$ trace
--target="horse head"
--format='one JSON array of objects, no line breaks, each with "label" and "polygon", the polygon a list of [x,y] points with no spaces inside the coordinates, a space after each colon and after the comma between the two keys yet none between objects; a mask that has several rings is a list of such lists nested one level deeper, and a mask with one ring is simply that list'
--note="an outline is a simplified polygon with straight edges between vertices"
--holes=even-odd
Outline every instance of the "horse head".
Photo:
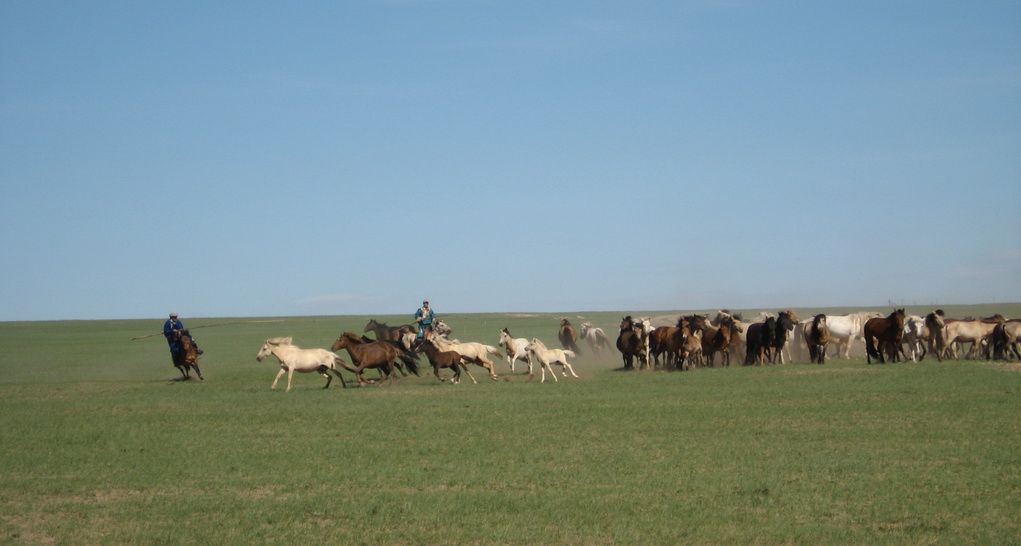
[{"label": "horse head", "polygon": [[789,331],[793,330],[798,322],[798,318],[796,314],[793,310],[788,309],[780,312],[777,320],[778,328],[782,328]]},{"label": "horse head", "polygon": [[266,357],[272,354],[274,347],[281,345],[290,345],[292,341],[292,337],[279,337],[275,338],[267,339],[256,357],[258,361],[262,361]]},{"label": "horse head", "polygon": [[380,326],[380,322],[379,324],[375,319],[370,319],[370,320],[365,327],[363,331],[363,332],[367,332],[374,331],[376,328]]}]

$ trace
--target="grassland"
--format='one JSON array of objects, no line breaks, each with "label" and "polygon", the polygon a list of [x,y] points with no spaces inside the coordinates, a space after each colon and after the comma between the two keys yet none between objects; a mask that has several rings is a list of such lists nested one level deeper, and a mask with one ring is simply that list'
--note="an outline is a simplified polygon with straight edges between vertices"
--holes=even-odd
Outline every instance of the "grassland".
[{"label": "grassland", "polygon": [[[574,366],[582,378],[540,384],[498,362],[499,382],[440,384],[427,371],[391,386],[321,390],[324,380],[314,375],[296,376],[293,392],[269,392],[276,364],[253,359],[264,338],[288,335],[304,347],[326,347],[344,330],[360,332],[369,317],[298,317],[196,329],[206,381],[177,382],[162,336],[131,341],[132,337],[160,331],[162,320],[0,323],[0,541],[15,543],[132,544],[191,543],[441,544],[940,543],[1018,544],[1021,531],[1021,367],[1016,363],[976,361],[904,363],[868,366],[861,360],[673,372],[622,372],[617,355],[582,355]],[[518,337],[538,336],[554,346],[557,315],[442,315],[461,339],[496,343],[498,328],[507,327]],[[1021,304],[947,308],[950,316],[1001,314],[1021,317]],[[613,333],[622,313],[570,313],[576,324],[586,319]],[[183,319],[190,328],[241,319]],[[373,317],[397,325],[407,317]]]}]

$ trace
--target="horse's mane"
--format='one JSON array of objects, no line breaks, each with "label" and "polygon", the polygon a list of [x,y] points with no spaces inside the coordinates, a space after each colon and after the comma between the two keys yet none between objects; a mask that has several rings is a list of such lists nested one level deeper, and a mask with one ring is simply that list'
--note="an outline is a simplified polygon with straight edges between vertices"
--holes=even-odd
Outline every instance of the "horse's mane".
[{"label": "horse's mane", "polygon": [[282,337],[270,338],[265,342],[272,345],[292,345],[292,336],[287,337]]}]

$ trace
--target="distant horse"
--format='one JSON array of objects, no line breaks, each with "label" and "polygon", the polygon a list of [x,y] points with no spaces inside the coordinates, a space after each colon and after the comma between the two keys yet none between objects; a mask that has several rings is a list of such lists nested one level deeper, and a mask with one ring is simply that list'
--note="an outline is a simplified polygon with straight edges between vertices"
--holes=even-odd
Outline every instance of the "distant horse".
[{"label": "distant horse", "polygon": [[783,353],[786,343],[798,322],[798,318],[795,312],[791,308],[778,313],[776,325],[777,330],[773,342],[771,349],[772,355],[771,363],[775,363],[784,364],[784,357]]},{"label": "distant horse", "polygon": [[598,355],[604,350],[612,350],[611,342],[602,328],[594,327],[590,323],[586,322],[581,324],[581,330],[580,335],[586,342],[594,354]]},{"label": "distant horse", "polygon": [[620,327],[619,335],[616,342],[616,346],[622,355],[624,367],[627,370],[634,369],[634,359],[637,355],[640,367],[645,367],[648,361],[646,355],[644,341],[644,327],[643,323],[634,321],[630,315],[623,318]]},{"label": "distant horse", "polygon": [[514,373],[515,362],[520,360],[526,363],[528,367],[528,373],[532,376],[532,367],[531,354],[527,351],[528,340],[524,338],[514,338],[506,327],[500,330],[500,335],[498,345],[502,345],[505,350],[506,358],[510,367],[511,373]]},{"label": "distant horse", "polygon": [[827,324],[827,316],[824,314],[817,314],[806,328],[805,335],[806,340],[811,362],[821,364],[825,364],[826,351],[826,347],[829,342],[830,333]]},{"label": "distant horse", "polygon": [[911,354],[910,358],[912,362],[918,362],[924,359],[927,351],[923,342],[925,334],[925,318],[915,315],[906,316],[901,344],[898,349],[902,358],[907,361],[908,357],[904,347],[906,345]]},{"label": "distant horse", "polygon": [[1021,322],[1017,319],[1013,319],[1002,323],[997,324],[994,329],[992,337],[994,352],[994,358],[998,360],[1004,360],[1016,358],[1021,359],[1021,347],[1019,347],[1019,339],[1021,339]]},{"label": "distant horse", "polygon": [[549,349],[537,338],[533,338],[528,346],[528,351],[536,357],[542,371],[542,378],[540,382],[544,382],[547,368],[555,381],[558,381],[555,372],[551,369],[551,364],[558,364],[562,366],[563,370],[563,374],[566,378],[569,371],[573,377],[578,378],[573,369],[566,359],[569,357],[573,358],[577,355],[571,350],[555,349]]},{"label": "distant horse", "polygon": [[197,349],[192,340],[188,330],[182,330],[180,338],[180,348],[178,352],[174,354],[174,364],[181,372],[185,380],[190,379],[189,368],[194,369],[200,380],[204,380],[197,363],[199,356]]},{"label": "distant horse", "polygon": [[[730,357],[731,349],[735,347],[739,339],[737,330],[740,326],[736,322],[733,316],[728,314],[719,313],[715,320],[716,324],[715,333],[712,338],[708,343],[709,348],[706,352],[706,356],[709,366],[715,366],[714,359],[714,355],[718,352],[721,356],[721,366],[730,367]],[[703,345],[705,346],[707,342],[703,338]]]},{"label": "distant horse", "polygon": [[362,332],[374,332],[376,336],[376,340],[383,341],[400,341],[403,334],[409,332],[414,333],[414,329],[411,325],[407,324],[399,326],[391,327],[384,323],[371,319]]},{"label": "distant horse", "polygon": [[564,348],[572,351],[577,354],[581,354],[576,342],[578,338],[578,334],[566,317],[562,317],[558,335],[560,342]]},{"label": "distant horse", "polygon": [[434,332],[429,334],[428,339],[434,342],[440,350],[449,351],[454,351],[462,355],[463,361],[470,362],[486,369],[491,379],[497,380],[497,375],[495,372],[493,363],[487,356],[491,354],[502,358],[503,354],[495,347],[476,342],[452,342],[441,337]]},{"label": "distant horse", "polygon": [[851,344],[855,339],[864,342],[863,333],[864,322],[872,318],[881,317],[881,313],[869,312],[858,312],[845,315],[827,315],[827,324],[830,334],[830,343],[836,345],[834,356],[838,356],[842,352],[845,359],[850,359]]},{"label": "distant horse", "polygon": [[745,365],[760,365],[764,363],[770,363],[771,359],[770,351],[774,343],[777,329],[776,317],[767,317],[764,322],[757,322],[750,324],[747,328]]},{"label": "distant horse", "polygon": [[648,354],[651,355],[653,361],[652,366],[656,368],[660,367],[660,356],[663,355],[663,367],[675,367],[688,333],[688,322],[683,316],[679,318],[676,326],[662,326],[654,329],[648,334],[649,346]]},{"label": "distant horse", "polygon": [[872,318],[865,322],[863,332],[866,344],[867,363],[871,364],[873,358],[878,359],[879,363],[885,363],[884,349],[890,357],[891,362],[897,362],[900,343],[903,336],[904,324],[906,318],[904,309],[897,309],[887,317]]},{"label": "distant horse", "polygon": [[988,342],[997,323],[1007,322],[1003,316],[997,314],[991,317],[975,320],[946,320],[945,335],[947,343],[947,353],[955,360],[959,358],[957,348],[964,343],[972,343],[971,347],[965,358],[973,358],[977,355],[979,347],[984,347],[988,350],[989,346]]},{"label": "distant horse", "polygon": [[936,355],[938,361],[942,362],[946,347],[944,311],[942,309],[938,309],[925,316],[924,320],[925,324],[925,328],[923,332],[923,336],[927,344],[928,350]]},{"label": "distant horse", "polygon": [[279,337],[266,340],[266,341],[255,358],[259,361],[272,354],[279,360],[281,368],[277,374],[270,388],[275,389],[278,381],[284,373],[288,373],[287,392],[291,391],[293,372],[297,371],[301,373],[317,372],[328,380],[324,388],[329,388],[333,377],[326,372],[331,371],[341,380],[342,384],[346,389],[346,383],[337,366],[347,367],[346,363],[339,357],[331,352],[324,349],[302,349],[291,344],[292,337]]},{"label": "distant horse", "polygon": [[473,383],[477,384],[477,382],[465,365],[462,356],[458,353],[454,351],[441,351],[432,341],[424,339],[416,345],[416,351],[424,352],[427,356],[434,369],[435,376],[443,383],[447,380],[439,375],[440,368],[450,368],[454,373],[452,380],[452,384],[458,384],[462,370],[470,377]]},{"label": "distant horse", "polygon": [[[346,348],[352,360],[353,366],[343,363],[344,367],[355,374],[360,387],[367,381],[363,378],[363,369],[372,368],[378,369],[385,373],[391,386],[395,375],[395,363],[400,353],[396,346],[384,341],[369,342],[351,332],[344,332],[334,343],[330,350],[335,351]],[[413,370],[417,375],[417,367]]]}]

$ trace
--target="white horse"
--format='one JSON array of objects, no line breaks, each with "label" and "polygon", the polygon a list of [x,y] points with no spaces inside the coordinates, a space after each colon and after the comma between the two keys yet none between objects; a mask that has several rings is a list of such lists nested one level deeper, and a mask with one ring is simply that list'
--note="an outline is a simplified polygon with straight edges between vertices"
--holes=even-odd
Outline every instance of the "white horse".
[{"label": "white horse", "polygon": [[904,325],[904,332],[901,340],[902,345],[899,349],[906,362],[907,358],[903,345],[907,345],[911,355],[910,357],[912,362],[917,362],[924,358],[926,353],[926,349],[923,343],[925,332],[925,322],[924,318],[916,315],[911,315],[906,318]]},{"label": "white horse", "polygon": [[463,359],[486,369],[493,380],[497,380],[497,376],[495,372],[493,362],[487,358],[491,354],[502,358],[503,354],[495,347],[476,342],[452,342],[434,333],[430,333],[429,338],[441,351],[454,351],[462,355]]},{"label": "white horse", "polygon": [[514,374],[515,362],[519,360],[523,361],[527,363],[529,375],[532,375],[532,367],[531,354],[527,351],[528,340],[524,338],[513,338],[506,327],[500,330],[500,335],[498,345],[502,345],[505,348],[506,358],[510,367],[510,372]]},{"label": "white horse", "polygon": [[[603,349],[612,350],[613,346],[602,328],[594,327],[590,323],[586,322],[581,324],[581,330],[580,334],[585,340],[592,351],[596,355],[600,354]],[[646,330],[651,331],[651,328]]]},{"label": "white horse", "polygon": [[333,378],[326,372],[332,370],[340,380],[346,389],[346,383],[339,370],[338,366],[342,366],[346,363],[334,353],[325,349],[302,349],[291,344],[292,337],[279,337],[266,340],[256,357],[259,362],[271,354],[277,357],[280,362],[281,369],[276,376],[270,388],[275,389],[278,381],[284,373],[288,372],[287,393],[291,390],[292,379],[294,371],[301,373],[317,372],[328,380],[324,388],[328,388]]},{"label": "white horse", "polygon": [[534,355],[539,362],[542,373],[542,378],[540,382],[545,382],[546,369],[549,369],[550,373],[556,382],[558,380],[550,365],[552,364],[560,364],[563,368],[563,374],[566,378],[569,371],[573,377],[578,378],[570,364],[566,361],[568,357],[574,358],[576,356],[573,351],[560,349],[548,349],[538,338],[533,338],[528,345],[528,351]]},{"label": "white horse", "polygon": [[830,343],[837,345],[834,356],[839,356],[842,351],[845,359],[850,359],[851,342],[857,340],[864,343],[864,323],[871,318],[883,317],[882,313],[872,312],[858,312],[846,315],[827,315],[827,323],[830,333]]}]

